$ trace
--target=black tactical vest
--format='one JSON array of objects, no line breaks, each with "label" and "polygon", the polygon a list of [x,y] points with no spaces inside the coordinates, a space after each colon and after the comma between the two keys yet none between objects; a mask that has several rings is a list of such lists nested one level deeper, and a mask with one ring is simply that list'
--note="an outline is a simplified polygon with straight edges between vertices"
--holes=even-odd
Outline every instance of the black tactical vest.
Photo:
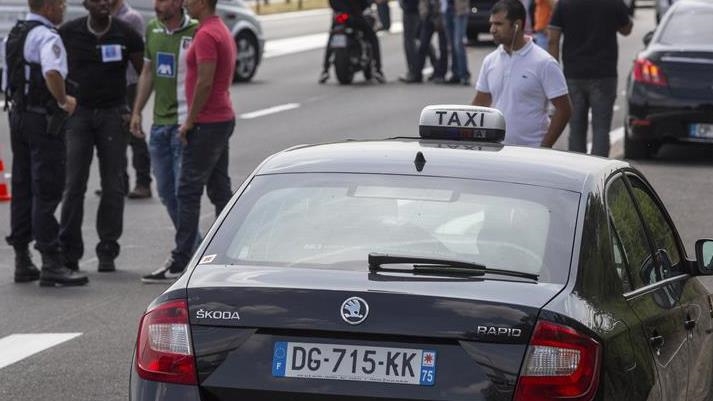
[{"label": "black tactical vest", "polygon": [[[8,35],[6,46],[7,84],[4,96],[14,109],[23,111],[27,110],[46,111],[48,105],[53,102],[53,98],[46,85],[40,63],[28,63],[24,57],[24,48],[27,36],[31,30],[43,24],[38,21],[18,21]],[[29,68],[29,80],[26,72]]]}]

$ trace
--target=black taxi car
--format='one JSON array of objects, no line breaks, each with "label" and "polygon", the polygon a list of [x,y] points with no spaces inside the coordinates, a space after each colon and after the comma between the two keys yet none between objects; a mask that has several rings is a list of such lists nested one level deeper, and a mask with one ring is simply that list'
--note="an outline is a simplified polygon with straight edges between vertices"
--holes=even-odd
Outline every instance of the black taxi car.
[{"label": "black taxi car", "polygon": [[506,127],[501,113],[494,109],[447,105],[426,107],[420,116],[420,137],[294,147],[269,157],[247,178],[204,239],[184,275],[153,302],[141,319],[130,379],[130,400],[300,400],[430,400],[434,401],[527,400],[713,400],[713,300],[713,240],[698,240],[695,258],[689,258],[664,205],[641,173],[625,162],[551,150],[500,145]]}]

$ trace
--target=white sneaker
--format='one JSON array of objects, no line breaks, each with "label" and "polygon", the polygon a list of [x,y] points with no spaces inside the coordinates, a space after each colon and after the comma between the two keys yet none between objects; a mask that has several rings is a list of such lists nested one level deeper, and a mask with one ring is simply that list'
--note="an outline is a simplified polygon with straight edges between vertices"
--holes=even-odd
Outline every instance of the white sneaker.
[{"label": "white sneaker", "polygon": [[141,281],[148,284],[156,284],[171,283],[175,281],[183,274],[184,268],[179,271],[175,271],[179,269],[179,268],[175,263],[173,259],[169,258],[162,267],[149,274],[142,276]]}]

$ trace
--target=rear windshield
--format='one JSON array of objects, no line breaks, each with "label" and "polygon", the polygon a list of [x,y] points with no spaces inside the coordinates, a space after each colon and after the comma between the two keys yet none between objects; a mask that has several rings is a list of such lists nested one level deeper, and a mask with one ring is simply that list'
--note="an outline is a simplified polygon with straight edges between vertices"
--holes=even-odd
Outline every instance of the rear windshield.
[{"label": "rear windshield", "polygon": [[475,262],[486,266],[538,274],[541,282],[565,283],[571,256],[579,194],[567,191],[512,183],[416,176],[329,173],[325,174],[300,173],[258,176],[253,179],[211,241],[204,255],[216,255],[213,263],[358,270],[367,271],[368,254],[372,252]]},{"label": "rear windshield", "polygon": [[661,44],[711,45],[711,38],[713,38],[713,7],[680,7],[668,20],[659,39]]}]

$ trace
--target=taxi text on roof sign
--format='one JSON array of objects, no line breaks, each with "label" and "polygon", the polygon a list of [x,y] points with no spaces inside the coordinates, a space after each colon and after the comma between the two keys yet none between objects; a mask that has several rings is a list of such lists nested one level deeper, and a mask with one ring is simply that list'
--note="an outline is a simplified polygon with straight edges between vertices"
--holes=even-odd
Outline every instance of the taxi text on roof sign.
[{"label": "taxi text on roof sign", "polygon": [[505,119],[501,112],[496,109],[485,107],[458,105],[431,105],[426,107],[421,111],[419,126],[419,133],[422,138],[429,139],[465,140],[491,142],[501,142],[505,135]]}]

